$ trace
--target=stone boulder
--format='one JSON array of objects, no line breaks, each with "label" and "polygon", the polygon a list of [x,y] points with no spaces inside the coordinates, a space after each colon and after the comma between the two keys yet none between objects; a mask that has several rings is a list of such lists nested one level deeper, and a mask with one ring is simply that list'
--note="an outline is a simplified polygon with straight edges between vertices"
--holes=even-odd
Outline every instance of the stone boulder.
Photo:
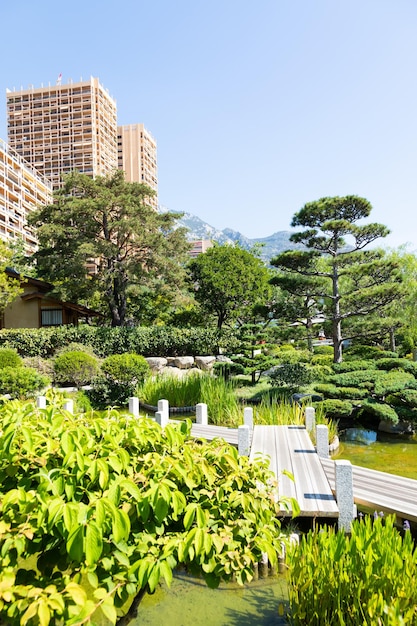
[{"label": "stone boulder", "polygon": [[213,366],[216,361],[216,357],[214,356],[196,356],[195,359],[195,364],[198,369],[205,371],[210,371],[213,367]]},{"label": "stone boulder", "polygon": [[181,369],[191,369],[194,365],[194,357],[190,356],[182,356],[178,357],[167,357],[167,365],[170,367],[175,367]]},{"label": "stone boulder", "polygon": [[161,373],[163,369],[167,364],[167,359],[163,357],[147,357],[146,360],[153,374],[154,373]]}]

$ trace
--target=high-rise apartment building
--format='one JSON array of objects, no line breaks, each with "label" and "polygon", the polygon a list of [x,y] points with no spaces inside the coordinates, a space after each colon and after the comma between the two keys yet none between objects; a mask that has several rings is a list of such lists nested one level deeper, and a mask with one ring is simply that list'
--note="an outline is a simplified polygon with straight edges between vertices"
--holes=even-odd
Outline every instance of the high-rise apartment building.
[{"label": "high-rise apartment building", "polygon": [[27,215],[41,205],[52,203],[52,184],[4,142],[0,138],[0,239],[11,242],[19,239],[23,240],[26,254],[31,254],[36,250],[37,241],[33,233],[27,226]]},{"label": "high-rise apartment building", "polygon": [[117,139],[117,113],[116,102],[103,87],[97,78],[92,77],[87,81],[63,84],[58,80],[56,85],[19,91],[7,91],[8,143],[17,153],[51,181],[54,189],[60,188],[62,175],[75,170],[93,176],[109,174],[118,168]]},{"label": "high-rise apartment building", "polygon": [[126,181],[144,183],[155,191],[155,195],[149,199],[149,204],[156,209],[158,205],[157,192],[158,188],[157,167],[157,145],[155,140],[151,134],[146,130],[143,124],[134,124],[128,125],[118,126],[118,167],[124,171]]}]

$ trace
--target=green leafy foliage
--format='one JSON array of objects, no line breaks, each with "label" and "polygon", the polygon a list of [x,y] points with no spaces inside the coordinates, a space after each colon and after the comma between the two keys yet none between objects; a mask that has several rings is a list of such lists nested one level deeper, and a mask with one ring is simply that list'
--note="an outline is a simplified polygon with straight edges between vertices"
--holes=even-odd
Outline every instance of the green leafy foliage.
[{"label": "green leafy foliage", "polygon": [[277,387],[287,386],[291,391],[296,391],[302,387],[310,383],[312,379],[310,370],[308,366],[302,363],[285,363],[274,368],[268,375],[269,380],[272,386]]},{"label": "green leafy foliage", "polygon": [[91,347],[95,354],[102,358],[115,354],[121,354],[125,352],[135,353],[148,357],[152,356],[215,355],[219,353],[220,349],[228,353],[236,352],[239,344],[235,331],[224,329],[220,332],[214,328],[181,328],[156,326],[152,327],[93,327],[85,325],[75,326],[63,326],[55,328],[0,330],[0,346],[15,348],[22,357],[49,357],[53,356],[67,346],[75,343]]},{"label": "green leafy foliage", "polygon": [[122,406],[126,405],[128,398],[136,394],[136,389],[145,379],[150,373],[150,368],[145,358],[140,355],[130,353],[110,355],[102,362],[100,374],[93,380],[92,389],[87,392],[94,406],[98,408],[105,408],[109,406]]},{"label": "green leafy foliage", "polygon": [[190,280],[195,289],[194,296],[204,313],[214,320],[219,330],[226,324],[231,326],[237,322],[241,324],[252,317],[253,308],[259,303],[263,303],[267,298],[270,290],[269,281],[269,273],[263,262],[253,254],[237,246],[227,245],[216,245],[200,255],[190,263]]},{"label": "green leafy foliage", "polygon": [[403,537],[394,525],[394,516],[383,519],[379,518],[374,520],[368,517],[363,521],[353,521],[350,535],[330,528],[311,531],[302,537],[299,545],[290,550],[288,580],[291,611],[291,623],[295,626],[341,626],[356,626],[360,624],[378,624],[386,626],[413,626],[417,621],[417,552],[410,532],[406,531]]},{"label": "green leafy foliage", "polygon": [[72,384],[78,387],[85,385],[90,384],[99,371],[99,362],[97,358],[92,355],[82,351],[76,350],[72,351],[66,351],[57,356],[54,360],[54,379],[56,383],[67,384]]},{"label": "green leafy foliage", "polygon": [[22,359],[14,348],[0,348],[0,369],[6,367],[20,367],[23,363]]},{"label": "green leafy foliage", "polygon": [[32,397],[38,392],[42,390],[50,384],[50,379],[46,376],[38,373],[35,369],[28,367],[15,367],[7,366],[0,369],[0,394],[6,394],[13,398],[27,398]]},{"label": "green leafy foliage", "polygon": [[282,542],[273,477],[265,462],[250,463],[248,457],[239,457],[235,448],[218,439],[210,443],[194,441],[189,435],[190,423],[171,424],[162,429],[153,421],[108,413],[107,418],[84,414],[73,415],[52,404],[41,410],[14,400],[0,408],[0,620],[11,626],[34,623],[43,625],[94,623],[104,619],[113,625],[140,591],[153,591],[162,579],[170,584],[173,570],[180,564],[201,575],[211,587],[223,580],[235,579],[240,585],[251,580],[257,562],[266,551],[272,563],[276,565]]}]

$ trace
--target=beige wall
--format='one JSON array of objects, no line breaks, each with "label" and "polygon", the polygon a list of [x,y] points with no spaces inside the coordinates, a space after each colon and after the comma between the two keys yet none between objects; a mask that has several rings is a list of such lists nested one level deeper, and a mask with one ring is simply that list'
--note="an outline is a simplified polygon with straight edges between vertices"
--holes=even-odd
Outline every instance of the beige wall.
[{"label": "beige wall", "polygon": [[3,319],[3,324],[4,328],[39,328],[39,300],[35,299],[27,301],[23,301],[19,295],[10,306],[5,309]]}]

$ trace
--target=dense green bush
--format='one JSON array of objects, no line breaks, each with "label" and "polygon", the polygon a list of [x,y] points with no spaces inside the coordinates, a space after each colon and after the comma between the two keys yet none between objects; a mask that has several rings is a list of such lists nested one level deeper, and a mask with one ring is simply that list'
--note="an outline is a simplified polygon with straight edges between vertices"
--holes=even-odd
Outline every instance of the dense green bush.
[{"label": "dense green bush", "polygon": [[377,368],[377,363],[375,360],[371,360],[357,359],[358,360],[346,361],[339,363],[333,363],[333,369],[335,373],[345,373],[355,371],[365,371],[372,370]]},{"label": "dense green bush", "polygon": [[22,359],[14,348],[0,348],[0,368],[9,367],[17,367],[21,366],[23,362]]},{"label": "dense green bush", "polygon": [[380,420],[390,421],[394,425],[398,423],[399,418],[398,414],[394,408],[388,404],[370,400],[362,403],[360,410],[358,412],[358,418],[361,419],[361,418],[371,416]]},{"label": "dense green bush", "polygon": [[394,525],[394,515],[384,519],[378,518],[374,520],[368,517],[363,521],[353,521],[350,534],[329,528],[317,528],[302,536],[300,544],[289,551],[289,564],[288,579],[291,614],[291,623],[295,626],[341,626],[375,625],[386,626],[414,626],[417,622],[417,552],[410,531],[405,531],[403,537]]},{"label": "dense green bush", "polygon": [[398,354],[394,352],[390,351],[384,350],[376,346],[358,345],[353,345],[348,348],[345,352],[346,359],[365,359],[367,360],[385,358],[397,358]]},{"label": "dense green bush", "polygon": [[85,385],[90,384],[97,375],[99,370],[99,360],[94,356],[82,351],[75,350],[73,351],[67,351],[63,352],[54,359],[54,382],[60,384],[69,384],[78,387]]},{"label": "dense green bush", "polygon": [[34,369],[39,373],[46,376],[52,380],[53,378],[54,365],[52,359],[46,359],[42,357],[38,356],[39,357],[33,356],[35,357],[23,357],[23,365],[26,367],[30,367]]},{"label": "dense green bush", "polygon": [[417,362],[415,362],[405,358],[385,358],[377,361],[376,365],[378,369],[387,370],[399,369],[405,372],[410,373],[417,377]]},{"label": "dense green bush", "polygon": [[0,346],[15,347],[21,356],[32,356],[51,357],[61,349],[71,343],[80,343],[91,347],[98,356],[102,358],[114,354],[121,354],[127,352],[140,354],[146,357],[152,356],[215,355],[221,353],[237,353],[239,342],[233,330],[222,330],[221,332],[214,328],[181,328],[156,326],[127,328],[94,327],[86,325],[75,326],[62,326],[54,328],[0,330]]},{"label": "dense green bush", "polygon": [[34,369],[27,367],[12,367],[8,366],[0,369],[0,395],[9,395],[15,399],[25,399],[33,396],[50,384],[50,379],[46,376],[40,374]]},{"label": "dense green bush", "polygon": [[295,362],[293,363],[285,363],[276,367],[270,372],[268,376],[270,384],[274,387],[280,387],[284,386],[294,391],[310,383],[312,379],[310,370],[307,365],[299,362]]},{"label": "dense green bush", "polygon": [[366,397],[368,394],[367,390],[351,387],[339,387],[333,384],[315,384],[314,387],[315,391],[321,394],[326,398],[343,399],[359,400]]},{"label": "dense green bush", "polygon": [[334,399],[326,399],[319,403],[313,403],[322,410],[327,418],[336,420],[342,418],[346,418],[351,416],[353,409],[353,405],[350,401],[346,400]]},{"label": "dense green bush", "polygon": [[89,398],[95,407],[100,408],[104,408],[110,406],[124,406],[128,401],[129,397],[136,395],[136,389],[145,379],[150,373],[150,368],[145,358],[141,355],[129,353],[112,355],[103,360],[101,367],[101,373],[92,381],[92,388],[88,393]]}]

